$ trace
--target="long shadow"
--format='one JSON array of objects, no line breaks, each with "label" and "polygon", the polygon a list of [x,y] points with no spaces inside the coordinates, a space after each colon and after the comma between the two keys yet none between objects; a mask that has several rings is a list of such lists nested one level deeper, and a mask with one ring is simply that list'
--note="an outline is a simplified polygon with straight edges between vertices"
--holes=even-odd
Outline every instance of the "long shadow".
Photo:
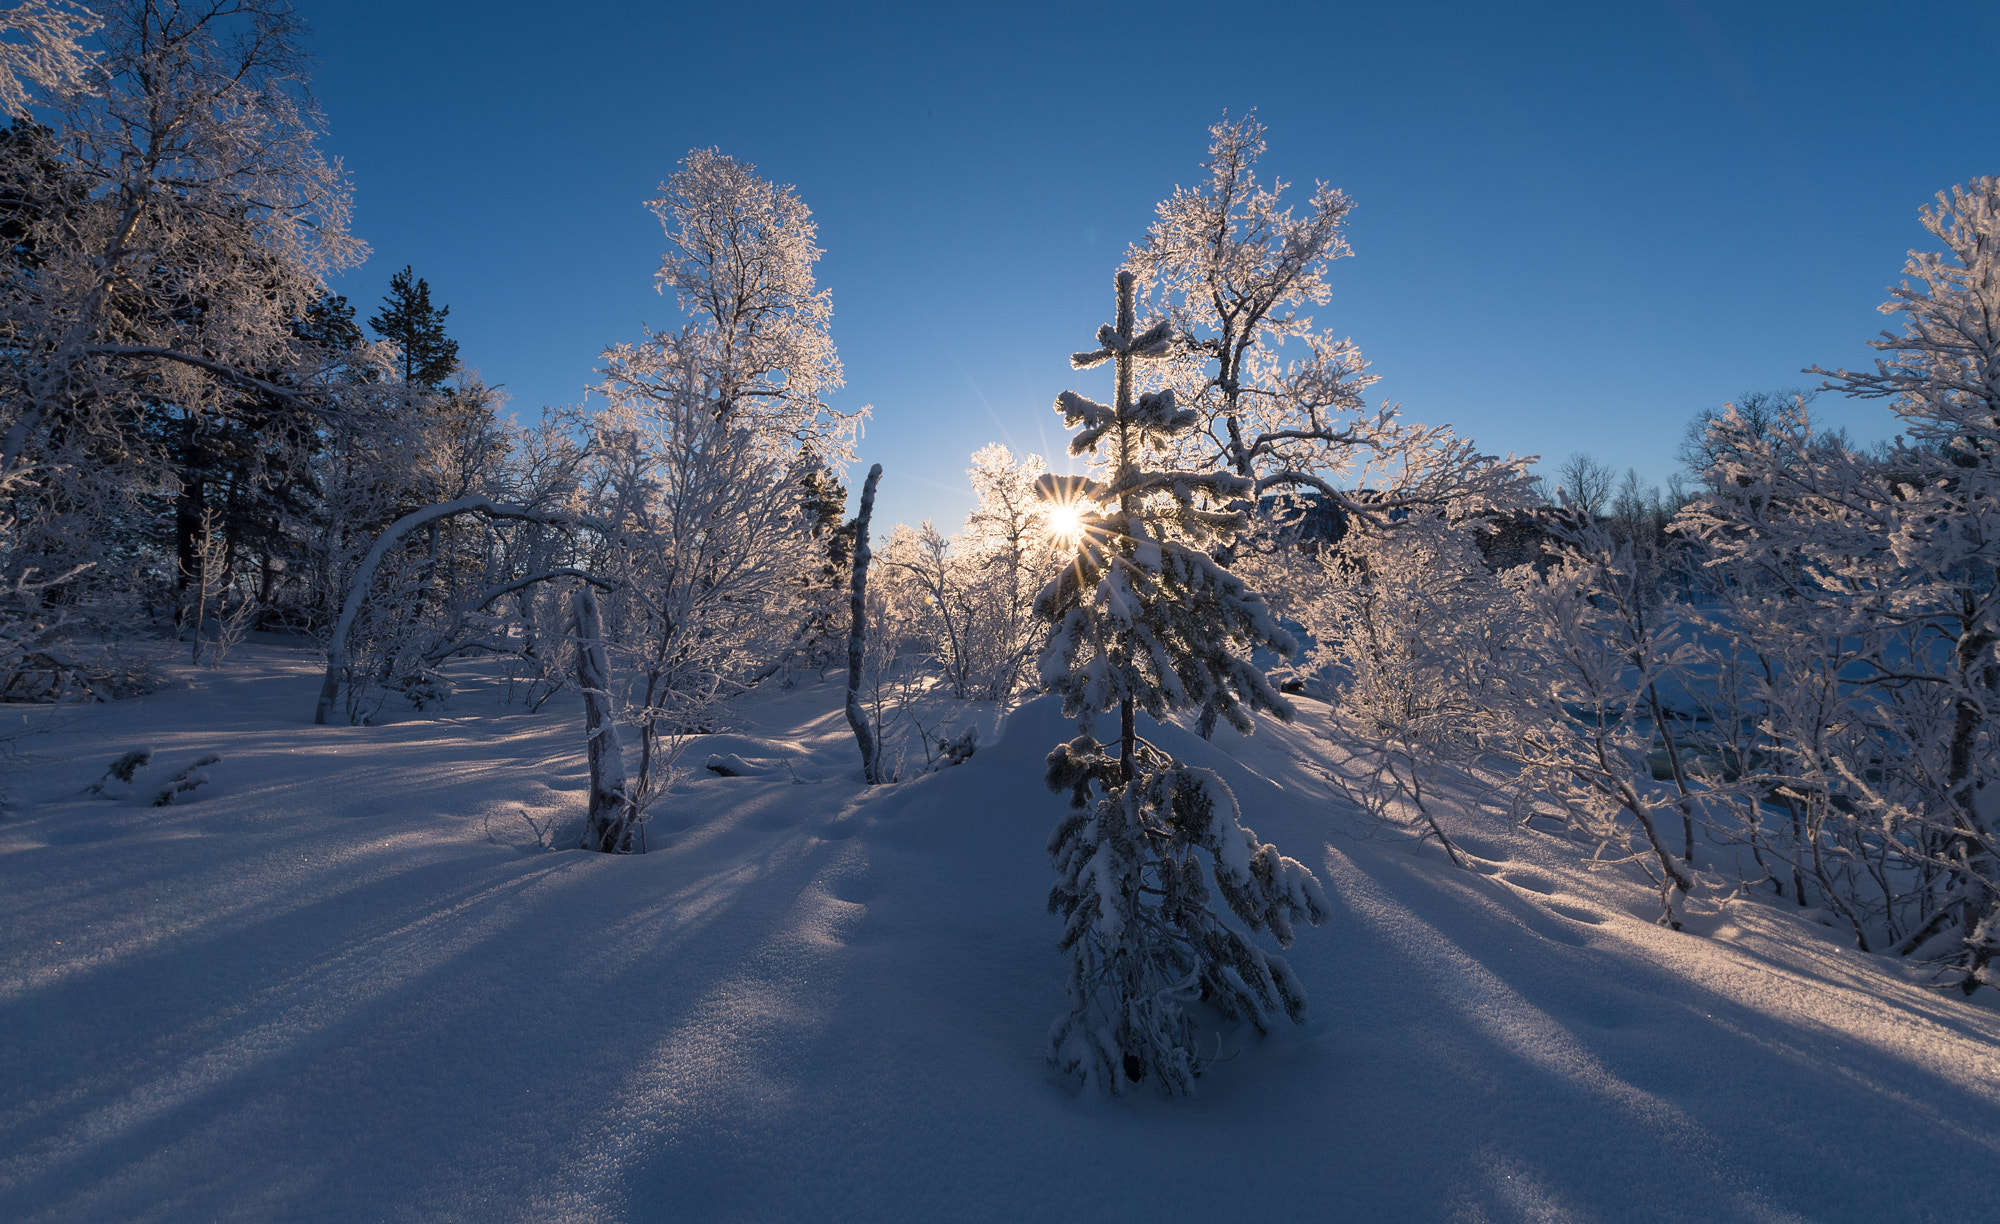
[{"label": "long shadow", "polygon": [[[1414,973],[1434,1001],[1429,1026],[1455,1015],[1465,1022],[1464,1040],[1481,1038],[1514,1056],[1513,1087],[1524,1103],[1493,1118],[1507,1134],[1549,1126],[1551,1110],[1533,1105],[1535,1080],[1552,1079],[1567,1099],[1559,1125],[1568,1137],[1554,1149],[1599,1150],[1602,1159],[1550,1166],[1545,1147],[1515,1143],[1513,1161],[1571,1202],[1608,1218],[1717,1218],[1712,1214],[1794,1208],[1820,1219],[1966,1219],[1963,1191],[1924,1173],[1924,1169],[1989,1165],[2000,1123],[1994,1101],[1873,1046],[1763,1011],[1645,959],[1640,949],[1607,950],[1537,942],[1527,931],[1510,946],[1487,932],[1477,951],[1459,947],[1447,932],[1465,928],[1466,891],[1490,903],[1484,888],[1453,880],[1431,864],[1400,863],[1387,883],[1389,860],[1357,865],[1406,915],[1438,943],[1439,961]],[[1454,953],[1475,961],[1545,1021],[1543,1028],[1498,1041],[1444,957]],[[1379,914],[1368,937],[1387,961],[1409,961],[1412,939],[1389,936]],[[1651,1205],[1634,1205],[1633,1188],[1645,1187]],[[1736,956],[1733,947],[1714,947],[1710,955]]]},{"label": "long shadow", "polygon": [[[221,936],[182,939],[76,985],[57,984],[0,1013],[10,1030],[9,1069],[32,1072],[32,1081],[12,1078],[38,1106],[0,1141],[33,1145],[43,1154],[5,1194],[10,1218],[157,1218],[235,1214],[254,1201],[287,1218],[355,1219],[465,1203],[469,1176],[494,1195],[549,1177],[568,1137],[607,1124],[636,1056],[787,931],[789,904],[841,846],[800,828],[772,836],[733,890],[705,896],[678,921],[675,901],[718,891],[677,876],[671,858],[612,862],[578,854],[434,864],[389,876]],[[372,961],[395,981],[380,990],[350,984],[348,998],[314,996],[314,978],[336,972],[351,978]],[[99,1001],[108,994],[151,1001],[126,1034],[108,1040]],[[168,1088],[128,1122],[118,1116],[121,1099],[141,1079]],[[203,1059],[245,1043],[254,1048],[233,1067],[206,1068]],[[159,1207],[164,1191],[182,1182],[170,1210]],[[429,954],[426,964],[398,967],[399,958]],[[696,924],[710,928],[696,944],[686,939]],[[76,1132],[87,1123],[99,1134],[78,1142]]]},{"label": "long shadow", "polygon": [[[56,1106],[23,1109],[21,1122],[0,1131],[0,1149],[20,1153],[75,1132],[85,1120],[116,1108],[143,1083],[173,1078],[160,1068],[193,1061],[238,1042],[312,996],[314,979],[393,939],[396,933],[484,897],[486,909],[502,905],[501,894],[564,866],[554,861],[530,865],[510,881],[490,877],[463,882],[466,864],[429,863],[389,872],[344,891],[212,934],[190,933],[103,966],[69,975],[0,1006],[0,1024],[9,1034],[3,1065],[12,1094],[29,1101],[60,1101]],[[221,1085],[211,1083],[187,1099],[213,1094]]]},{"label": "long shadow", "polygon": [[[896,925],[897,963],[863,955],[837,985],[841,1029],[827,1031],[774,1070],[776,1103],[713,1120],[718,1135],[660,1129],[621,1156],[615,1193],[584,1201],[595,1217],[638,1220],[1191,1218],[1245,1213],[1340,1219],[1835,1220],[1968,1220],[1964,1190],[1926,1170],[1986,1168],[2000,1121],[1989,1102],[1862,1042],[1838,1041],[1652,963],[1619,935],[1604,936],[1504,887],[1386,847],[1347,860],[1355,888],[1328,880],[1336,911],[1326,929],[1303,932],[1290,958],[1314,995],[1310,1028],[1252,1039],[1186,1103],[1134,1098],[1105,1109],[1038,1073],[1040,1031],[1060,994],[1060,964],[1037,896],[920,887],[929,874],[966,862],[1009,882],[1041,868],[1042,819],[953,839],[886,825],[868,836],[879,874],[909,884],[882,894],[874,918]],[[1046,804],[1031,782],[970,784],[986,813]]]}]

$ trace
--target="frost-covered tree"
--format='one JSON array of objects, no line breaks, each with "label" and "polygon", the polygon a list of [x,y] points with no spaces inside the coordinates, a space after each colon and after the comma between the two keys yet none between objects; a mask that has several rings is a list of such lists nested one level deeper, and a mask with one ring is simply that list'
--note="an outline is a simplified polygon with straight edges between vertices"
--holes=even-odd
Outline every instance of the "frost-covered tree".
[{"label": "frost-covered tree", "polygon": [[1967,994],[1994,980],[1993,960],[2000,951],[2000,781],[1993,715],[2000,702],[2000,178],[1984,177],[1941,194],[1921,219],[1945,250],[1911,253],[1904,281],[1881,308],[1904,326],[1872,343],[1886,355],[1868,372],[1812,370],[1847,395],[1886,399],[1901,422],[1902,440],[1873,456],[1815,443],[1802,411],[1787,413],[1761,438],[1740,415],[1721,422],[1713,449],[1722,459],[1715,494],[1687,516],[1725,565],[1783,597],[1789,623],[1849,654],[1836,706],[1817,718],[1827,728],[1865,728],[1868,741],[1859,760],[1850,752],[1808,753],[1798,727],[1784,727],[1784,747],[1871,830],[1857,845],[1883,854],[1881,873],[1900,878],[1905,904],[1890,901],[1875,917],[1902,951],[1947,963]]},{"label": "frost-covered tree", "polygon": [[792,672],[822,670],[842,657],[848,630],[845,620],[846,594],[853,559],[854,525],[845,518],[848,490],[836,465],[818,456],[810,447],[802,449],[793,469],[805,523],[814,543],[802,571],[790,580],[800,593],[801,621],[788,648],[767,665],[773,675],[786,672],[788,683]]},{"label": "frost-covered tree", "polygon": [[983,688],[995,639],[982,631],[983,592],[972,564],[953,552],[953,544],[926,519],[915,531],[900,525],[884,560],[901,582],[915,588],[915,628],[939,674],[942,688],[954,698],[967,699]]},{"label": "frost-covered tree", "polygon": [[706,729],[713,707],[784,646],[799,615],[796,590],[786,580],[803,568],[812,542],[795,500],[787,497],[791,454],[713,414],[697,396],[677,402],[651,395],[621,398],[591,419],[585,505],[604,526],[589,568],[617,579],[621,587],[605,596],[607,647],[621,686],[620,706],[638,734],[632,797],[642,804],[665,790],[678,745],[686,735]]},{"label": "frost-covered tree", "polygon": [[[1429,801],[1444,770],[1476,763],[1504,766],[1528,810],[1558,816],[1592,843],[1649,876],[1662,895],[1661,923],[1677,928],[1700,879],[1693,870],[1694,829],[1708,790],[1684,765],[1661,683],[1683,683],[1688,649],[1683,621],[1657,599],[1656,555],[1647,541],[1622,538],[1572,505],[1544,521],[1544,565],[1523,564],[1496,574],[1478,544],[1482,524],[1421,515],[1388,532],[1357,530],[1314,558],[1320,570],[1298,605],[1316,644],[1313,662],[1332,671],[1349,745],[1347,790],[1366,811],[1440,841],[1459,858]],[[1667,778],[1657,777],[1655,760],[1668,762]]]},{"label": "frost-covered tree", "polygon": [[1432,799],[1444,770],[1480,755],[1484,719],[1533,630],[1513,594],[1488,566],[1478,544],[1479,523],[1452,523],[1430,514],[1400,526],[1392,533],[1354,531],[1314,555],[1295,606],[1314,645],[1310,663],[1334,677],[1336,717],[1344,720],[1350,740],[1352,780],[1341,778],[1351,798],[1379,818],[1439,841],[1456,862],[1462,860],[1437,818]]},{"label": "frost-covered tree", "polygon": [[[690,152],[649,205],[664,226],[670,246],[655,277],[659,292],[671,292],[686,321],[678,331],[649,330],[645,343],[616,346],[606,352],[607,374],[630,395],[646,395],[656,382],[666,396],[700,395],[714,413],[765,436],[812,446],[821,458],[846,460],[847,437],[828,425],[831,415],[821,396],[842,384],[841,366],[830,337],[831,291],[816,287],[812,267],[821,254],[810,212],[795,190],[758,177],[754,166],[709,148]],[[700,386],[691,388],[677,372],[690,366],[701,371]]]},{"label": "frost-covered tree", "polygon": [[1527,479],[1521,464],[1484,455],[1449,428],[1406,423],[1392,404],[1370,410],[1364,393],[1375,380],[1353,341],[1317,329],[1307,310],[1332,300],[1327,276],[1333,263],[1351,253],[1343,231],[1352,200],[1326,183],[1317,183],[1300,216],[1284,201],[1284,182],[1263,186],[1255,167],[1266,148],[1265,129],[1253,114],[1212,125],[1206,181],[1163,200],[1145,241],[1134,245],[1127,259],[1173,327],[1174,344],[1146,379],[1150,385],[1173,389],[1183,407],[1196,413],[1196,425],[1174,442],[1182,462],[1214,463],[1254,482],[1253,491],[1269,505],[1295,513],[1307,503],[1325,504],[1344,516],[1384,524],[1412,509],[1514,506],[1524,499]]},{"label": "frost-covered tree", "polygon": [[709,728],[714,708],[800,641],[799,629],[821,605],[800,581],[822,553],[821,518],[800,475],[849,458],[860,418],[838,416],[820,397],[840,384],[840,366],[828,333],[831,296],[813,284],[814,222],[794,190],[757,178],[753,167],[709,149],[691,152],[651,205],[665,228],[669,247],[656,280],[661,291],[672,290],[685,322],[676,330],[649,330],[645,342],[607,349],[600,392],[611,406],[583,423],[591,438],[584,503],[605,527],[590,566],[622,583],[603,600],[610,665],[621,677],[623,715],[638,731],[632,798],[641,807],[670,783],[673,758],[685,736]]},{"label": "frost-covered tree", "polygon": [[1024,683],[1026,666],[1042,640],[1043,625],[1034,614],[1034,600],[1058,564],[1061,549],[1071,543],[1050,519],[1047,503],[1037,495],[1037,482],[1047,468],[1042,456],[1032,454],[1018,460],[1003,446],[994,443],[974,453],[968,472],[977,501],[956,545],[970,574],[967,585],[974,593],[967,603],[972,627],[968,636],[979,656],[969,671],[983,681],[974,694],[987,700],[1007,700]]},{"label": "frost-covered tree", "polygon": [[[1212,125],[1206,181],[1177,191],[1158,206],[1158,219],[1128,256],[1151,300],[1172,323],[1172,345],[1144,377],[1148,388],[1173,390],[1198,423],[1174,441],[1176,461],[1188,466],[1219,466],[1251,482],[1254,528],[1238,564],[1291,614],[1291,592],[1312,582],[1313,561],[1290,547],[1308,521],[1330,526],[1334,534],[1355,524],[1386,531],[1412,514],[1445,513],[1453,519],[1526,505],[1530,485],[1524,462],[1485,455],[1450,428],[1406,422],[1395,404],[1370,408],[1364,395],[1375,379],[1352,340],[1318,329],[1307,310],[1331,301],[1330,266],[1350,253],[1343,231],[1351,200],[1325,183],[1317,183],[1300,215],[1285,201],[1286,183],[1261,184],[1255,166],[1266,147],[1264,127],[1253,114]],[[1204,711],[1200,729],[1208,734],[1219,712]]]},{"label": "frost-covered tree", "polygon": [[[1697,799],[1661,696],[1662,684],[1677,680],[1689,662],[1685,626],[1658,607],[1651,559],[1642,544],[1616,538],[1604,523],[1589,521],[1579,508],[1567,507],[1552,526],[1558,561],[1544,573],[1525,565],[1506,573],[1525,640],[1495,684],[1482,689],[1479,725],[1487,747],[1522,770],[1519,780],[1539,798],[1553,800],[1571,825],[1600,845],[1617,851],[1651,878],[1661,897],[1660,924],[1679,930],[1688,899],[1701,885],[1694,868]],[[1663,745],[1671,780],[1662,785],[1653,768],[1653,753]]]},{"label": "frost-covered tree", "polygon": [[572,626],[576,640],[577,684],[584,703],[590,785],[583,848],[608,853],[644,852],[642,809],[627,778],[614,703],[611,674],[604,645],[602,623],[592,587],[583,584],[574,592]]},{"label": "frost-covered tree", "polygon": [[[1072,454],[1099,453],[1100,480],[1044,479],[1050,495],[1082,500],[1088,508],[1075,554],[1038,598],[1037,608],[1054,626],[1041,661],[1041,677],[1083,732],[1048,756],[1047,783],[1072,795],[1072,808],[1048,843],[1058,877],[1048,904],[1065,922],[1060,945],[1069,956],[1069,1010],[1050,1030],[1050,1058],[1105,1093],[1150,1078],[1165,1091],[1187,1093],[1204,1067],[1188,1007],[1198,999],[1261,1028],[1273,1011],[1302,1021],[1304,993],[1283,959],[1266,953],[1213,908],[1214,893],[1251,933],[1269,930],[1282,947],[1290,944],[1296,918],[1318,924],[1327,912],[1314,874],[1244,828],[1234,796],[1216,773],[1184,765],[1139,736],[1136,714],[1213,709],[1246,735],[1258,709],[1289,720],[1294,710],[1246,657],[1254,646],[1289,654],[1297,648],[1258,594],[1211,555],[1245,528],[1250,480],[1228,471],[1158,469],[1146,462],[1200,423],[1196,412],[1179,407],[1172,391],[1137,394],[1134,365],[1169,352],[1171,323],[1136,326],[1133,273],[1117,274],[1117,321],[1098,330],[1099,349],[1072,357],[1077,369],[1113,362],[1116,394],[1110,406],[1067,391],[1055,405],[1073,428]],[[1119,719],[1116,756],[1092,734],[1096,717],[1116,708]]]},{"label": "frost-covered tree", "polygon": [[61,0],[26,0],[0,13],[0,115],[13,116],[25,113],[32,99],[86,88],[94,57],[82,41],[103,24],[89,9]]},{"label": "frost-covered tree", "polygon": [[355,365],[345,358],[331,362],[305,335],[326,274],[352,263],[363,249],[347,233],[348,195],[339,169],[319,155],[297,19],[281,0],[201,5],[131,2],[101,5],[94,59],[84,68],[52,42],[42,48],[66,64],[13,72],[30,86],[40,133],[30,140],[21,119],[5,151],[11,257],[0,258],[0,323],[9,359],[0,365],[0,477],[16,527],[0,545],[0,577],[79,570],[63,596],[118,611],[103,627],[115,632],[143,619],[139,603],[170,583],[193,556],[221,438],[237,489],[284,483],[310,449],[298,442],[326,419],[337,380]]}]

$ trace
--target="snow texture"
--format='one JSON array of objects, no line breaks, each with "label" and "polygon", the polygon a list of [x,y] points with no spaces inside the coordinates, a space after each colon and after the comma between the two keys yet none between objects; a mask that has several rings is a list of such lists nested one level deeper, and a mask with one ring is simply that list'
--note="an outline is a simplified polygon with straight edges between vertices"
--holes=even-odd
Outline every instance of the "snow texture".
[{"label": "snow texture", "polygon": [[[962,766],[894,786],[862,786],[835,684],[757,695],[712,750],[802,768],[729,779],[698,771],[654,806],[646,856],[551,851],[529,822],[573,846],[586,804],[581,712],[570,694],[529,715],[469,675],[447,711],[370,726],[311,726],[318,676],[308,653],[255,642],[172,690],[114,704],[24,713],[50,732],[19,739],[0,836],[0,1212],[5,1221],[739,1221],[1281,1218],[1386,1221],[1979,1221],[2000,1218],[1993,1190],[2000,1143],[2000,1016],[1987,1001],[1934,993],[1901,963],[1840,947],[1841,933],[1775,907],[1741,901],[1669,933],[1644,885],[1618,871],[1579,872],[1577,847],[1478,810],[1460,789],[1444,818],[1476,870],[1453,870],[1437,848],[1384,837],[1330,791],[1326,707],[1301,698],[1299,723],[1215,739],[1146,724],[1148,739],[1227,782],[1248,824],[1298,855],[1326,882],[1327,924],[1288,955],[1315,1004],[1306,1026],[1219,1032],[1225,1056],[1191,1101],[1083,1096],[1043,1062],[1043,1034],[1063,995],[1043,842],[1068,800],[1042,788],[1041,757],[1076,730],[1046,698],[1022,708]],[[153,744],[162,768],[214,751],[228,764],[169,809],[83,797],[83,788],[131,744]],[[1162,1152],[1200,1156],[1163,1177]]]}]

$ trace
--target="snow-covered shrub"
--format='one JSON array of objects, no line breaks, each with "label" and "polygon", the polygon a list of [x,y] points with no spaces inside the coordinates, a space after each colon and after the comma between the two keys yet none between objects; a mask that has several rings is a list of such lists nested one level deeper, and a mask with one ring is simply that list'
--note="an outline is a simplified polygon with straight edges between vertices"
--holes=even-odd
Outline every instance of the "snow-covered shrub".
[{"label": "snow-covered shrub", "polygon": [[[1679,930],[1688,897],[1697,891],[1694,830],[1704,787],[1685,769],[1660,690],[1663,683],[1677,680],[1689,660],[1684,623],[1660,613],[1641,544],[1615,538],[1605,524],[1572,511],[1551,524],[1559,561],[1544,573],[1523,565],[1504,575],[1524,636],[1480,696],[1479,728],[1483,747],[1519,768],[1517,782],[1541,799],[1553,801],[1576,829],[1646,872],[1660,892],[1662,924]],[[1663,744],[1670,768],[1667,780],[1656,778],[1653,762],[1656,742]]]},{"label": "snow-covered shrub", "polygon": [[[1825,371],[1828,387],[1859,397],[1888,399],[1903,432],[1896,444],[1870,456],[1815,442],[1802,406],[1759,437],[1735,414],[1715,425],[1716,491],[1684,517],[1714,553],[1725,581],[1772,596],[1759,615],[1740,616],[1732,626],[1746,646],[1775,665],[1751,705],[1770,744],[1772,793],[1779,805],[1795,805],[1828,836],[1798,842],[1811,855],[1831,848],[1863,872],[1818,871],[1821,889],[1846,896],[1861,940],[1871,928],[1904,954],[1927,953],[1967,994],[1993,981],[2000,928],[2000,754],[1995,749],[1995,711],[2000,708],[2000,178],[1984,177],[1941,194],[1921,219],[1946,250],[1913,253],[1883,313],[1901,317],[1904,330],[1871,343],[1886,355],[1872,372]],[[1813,666],[1813,651],[1839,656],[1839,671]],[[1842,881],[1873,880],[1875,897]]]},{"label": "snow-covered shrub", "polygon": [[[1188,1093],[1208,1061],[1197,1048],[1190,1006],[1204,1000],[1228,1016],[1262,1026],[1275,1011],[1302,1021],[1305,996],[1282,959],[1265,953],[1214,912],[1215,892],[1238,921],[1289,946],[1296,918],[1317,924],[1327,915],[1319,883],[1308,868],[1255,839],[1221,778],[1178,762],[1137,735],[1136,714],[1211,710],[1247,735],[1257,709],[1289,720],[1293,708],[1246,659],[1254,645],[1288,655],[1297,648],[1258,595],[1202,547],[1224,547],[1244,526],[1249,481],[1228,472],[1149,469],[1144,459],[1196,425],[1196,413],[1178,408],[1173,393],[1134,395],[1134,362],[1166,354],[1172,329],[1164,321],[1140,332],[1135,323],[1133,273],[1117,274],[1117,323],[1099,329],[1099,349],[1071,358],[1077,368],[1115,362],[1116,394],[1112,406],[1066,391],[1055,405],[1073,428],[1072,454],[1098,452],[1102,480],[1045,479],[1047,493],[1087,506],[1076,554],[1037,598],[1037,611],[1055,624],[1041,660],[1041,678],[1084,732],[1049,755],[1046,779],[1052,789],[1070,792],[1073,808],[1048,841],[1058,878],[1048,904],[1065,921],[1061,945],[1069,957],[1069,1010],[1050,1030],[1050,1057],[1056,1065],[1108,1094],[1149,1078],[1167,1092]],[[1090,733],[1098,714],[1118,710],[1117,756]]]},{"label": "snow-covered shrub", "polygon": [[155,807],[170,806],[212,779],[206,767],[222,762],[219,755],[211,753],[201,756],[169,777],[154,793],[149,804]]},{"label": "snow-covered shrub", "polygon": [[955,736],[940,736],[935,739],[938,753],[935,769],[947,768],[963,764],[976,753],[978,744],[978,730],[976,726],[966,728]]},{"label": "snow-covered shrub", "polygon": [[1383,530],[1364,528],[1349,532],[1338,545],[1306,556],[1292,608],[1315,643],[1310,663],[1334,676],[1333,704],[1346,722],[1362,776],[1344,784],[1350,797],[1379,818],[1394,824],[1416,824],[1422,836],[1436,838],[1457,862],[1459,854],[1436,819],[1429,800],[1443,768],[1472,761],[1481,752],[1484,717],[1531,630],[1514,594],[1486,564],[1479,546],[1480,522],[1451,523],[1439,515],[1423,515]]},{"label": "snow-covered shrub", "polygon": [[91,797],[118,798],[129,792],[137,772],[150,762],[153,752],[151,748],[141,748],[127,751],[111,763],[101,777],[85,789],[84,794]]}]

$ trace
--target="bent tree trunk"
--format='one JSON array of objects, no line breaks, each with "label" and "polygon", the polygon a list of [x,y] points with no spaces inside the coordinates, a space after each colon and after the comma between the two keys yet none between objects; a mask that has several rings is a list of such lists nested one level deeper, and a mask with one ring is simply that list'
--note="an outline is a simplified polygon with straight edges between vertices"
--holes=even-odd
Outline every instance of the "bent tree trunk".
[{"label": "bent tree trunk", "polygon": [[420,527],[465,513],[478,513],[491,518],[527,521],[562,527],[593,521],[497,502],[480,495],[472,495],[411,511],[385,529],[357,568],[327,647],[327,667],[314,717],[315,724],[325,725],[333,714],[349,659],[348,638],[382,560],[399,541]]},{"label": "bent tree trunk", "polygon": [[874,499],[882,469],[880,464],[874,464],[866,478],[855,523],[856,533],[850,588],[851,625],[848,646],[848,670],[846,694],[846,716],[855,734],[863,762],[864,777],[867,784],[874,785],[883,781],[880,775],[880,746],[876,741],[860,699],[866,636],[866,576],[872,555],[869,545],[869,527]]},{"label": "bent tree trunk", "polygon": [[602,639],[601,621],[594,590],[585,584],[573,596],[573,626],[577,643],[578,684],[584,700],[589,770],[589,799],[583,848],[608,853],[633,853],[642,851],[639,817],[631,801],[611,697],[608,661]]}]

